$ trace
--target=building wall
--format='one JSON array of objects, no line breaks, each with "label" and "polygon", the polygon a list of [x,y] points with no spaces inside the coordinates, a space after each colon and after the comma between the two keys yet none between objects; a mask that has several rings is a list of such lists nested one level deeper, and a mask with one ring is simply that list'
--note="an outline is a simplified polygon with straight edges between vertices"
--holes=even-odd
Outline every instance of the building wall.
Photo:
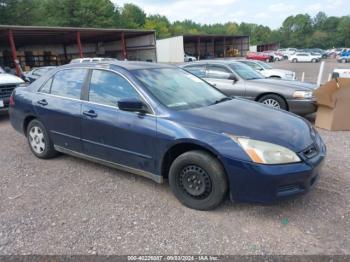
[{"label": "building wall", "polygon": [[[74,44],[66,46],[66,53],[67,57],[65,56],[64,47],[63,45],[33,45],[21,47],[17,49],[17,54],[23,68],[28,67],[50,65],[59,65],[67,63],[72,59],[79,57],[78,45]],[[126,39],[127,55],[128,60],[152,61],[156,62],[156,46],[154,34],[147,35]],[[121,41],[90,43],[84,43],[82,39],[82,45],[84,57],[106,56],[120,59],[123,59],[122,50],[122,45]],[[9,46],[0,46],[0,66],[3,65],[13,67],[11,52]],[[28,58],[28,52],[32,53],[33,57]],[[9,65],[9,60],[11,60],[11,64]]]},{"label": "building wall", "polygon": [[157,51],[157,61],[159,62],[172,63],[177,63],[184,62],[184,47],[183,36],[177,36],[179,37],[175,37],[159,40],[156,41]]}]

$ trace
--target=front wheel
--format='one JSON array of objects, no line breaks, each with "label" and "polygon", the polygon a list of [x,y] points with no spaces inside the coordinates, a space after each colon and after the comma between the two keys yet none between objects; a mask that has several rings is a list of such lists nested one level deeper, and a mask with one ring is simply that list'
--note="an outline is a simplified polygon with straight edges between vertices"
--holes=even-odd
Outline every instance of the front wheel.
[{"label": "front wheel", "polygon": [[287,105],[284,99],[281,97],[277,95],[272,94],[270,95],[265,95],[257,101],[263,104],[271,107],[280,109],[287,110]]},{"label": "front wheel", "polygon": [[342,63],[346,63],[346,59],[342,59],[341,62]]},{"label": "front wheel", "polygon": [[54,147],[50,137],[45,127],[40,121],[35,119],[30,122],[27,128],[27,137],[29,145],[31,150],[35,156],[42,159],[46,159],[51,158],[57,155],[57,153],[54,149]]},{"label": "front wheel", "polygon": [[316,63],[318,61],[316,59],[312,59],[311,61],[312,63]]},{"label": "front wheel", "polygon": [[293,59],[292,60],[293,63],[297,63],[297,59],[295,58]]},{"label": "front wheel", "polygon": [[213,209],[222,203],[227,194],[228,188],[228,184],[226,175],[224,169],[217,159],[204,151],[196,150],[194,151],[190,151],[183,154],[176,158],[172,164],[169,173],[169,183],[172,190],[177,199],[183,204],[188,207],[199,210],[208,210]]}]

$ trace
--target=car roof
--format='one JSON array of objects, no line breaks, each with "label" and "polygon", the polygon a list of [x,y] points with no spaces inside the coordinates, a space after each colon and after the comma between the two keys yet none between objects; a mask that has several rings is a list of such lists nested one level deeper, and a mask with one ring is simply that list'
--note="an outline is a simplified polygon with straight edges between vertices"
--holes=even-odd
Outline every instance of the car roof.
[{"label": "car roof", "polygon": [[205,60],[197,61],[189,63],[183,64],[182,66],[201,64],[212,63],[228,65],[234,63],[238,63],[241,61],[237,60],[229,60],[225,59],[227,60],[222,60],[216,59],[218,60],[210,59],[209,60]]},{"label": "car roof", "polygon": [[62,66],[64,69],[64,67],[68,68],[83,67],[92,67],[90,68],[99,67],[104,67],[109,66],[110,68],[114,66],[130,71],[135,70],[146,69],[167,68],[175,68],[174,66],[167,64],[155,63],[151,62],[131,61],[101,61],[99,62],[75,63]]}]

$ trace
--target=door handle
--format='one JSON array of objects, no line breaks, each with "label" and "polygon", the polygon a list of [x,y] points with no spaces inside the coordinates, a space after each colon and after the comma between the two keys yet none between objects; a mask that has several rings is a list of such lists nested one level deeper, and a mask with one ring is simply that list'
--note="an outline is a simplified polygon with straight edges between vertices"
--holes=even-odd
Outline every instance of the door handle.
[{"label": "door handle", "polygon": [[83,114],[90,117],[94,118],[98,116],[95,112],[94,110],[90,110],[88,111],[84,111]]},{"label": "door handle", "polygon": [[48,105],[48,102],[44,99],[37,101],[37,103],[43,106],[44,106]]}]

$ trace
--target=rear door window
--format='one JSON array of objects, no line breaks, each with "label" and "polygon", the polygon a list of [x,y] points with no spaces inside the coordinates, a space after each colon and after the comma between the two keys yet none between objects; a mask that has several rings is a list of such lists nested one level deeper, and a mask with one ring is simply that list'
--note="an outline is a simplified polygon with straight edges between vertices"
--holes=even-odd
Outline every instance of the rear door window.
[{"label": "rear door window", "polygon": [[64,97],[76,99],[80,99],[81,95],[81,90],[87,75],[88,71],[87,69],[75,68],[77,69],[71,69],[63,70],[58,72],[54,75],[53,80],[51,87],[51,94]]},{"label": "rear door window", "polygon": [[222,66],[214,65],[209,65],[208,68],[208,78],[223,79],[229,79],[231,75],[231,72],[226,68]]},{"label": "rear door window", "polygon": [[186,70],[195,75],[199,77],[203,77],[203,79],[206,75],[206,65],[192,65],[194,66],[189,66],[185,67],[185,71]]},{"label": "rear door window", "polygon": [[93,70],[90,83],[89,97],[89,101],[104,105],[117,106],[117,104],[120,99],[131,98],[135,98],[140,99],[139,95],[132,85],[123,77],[115,73],[107,71],[101,70]]}]

